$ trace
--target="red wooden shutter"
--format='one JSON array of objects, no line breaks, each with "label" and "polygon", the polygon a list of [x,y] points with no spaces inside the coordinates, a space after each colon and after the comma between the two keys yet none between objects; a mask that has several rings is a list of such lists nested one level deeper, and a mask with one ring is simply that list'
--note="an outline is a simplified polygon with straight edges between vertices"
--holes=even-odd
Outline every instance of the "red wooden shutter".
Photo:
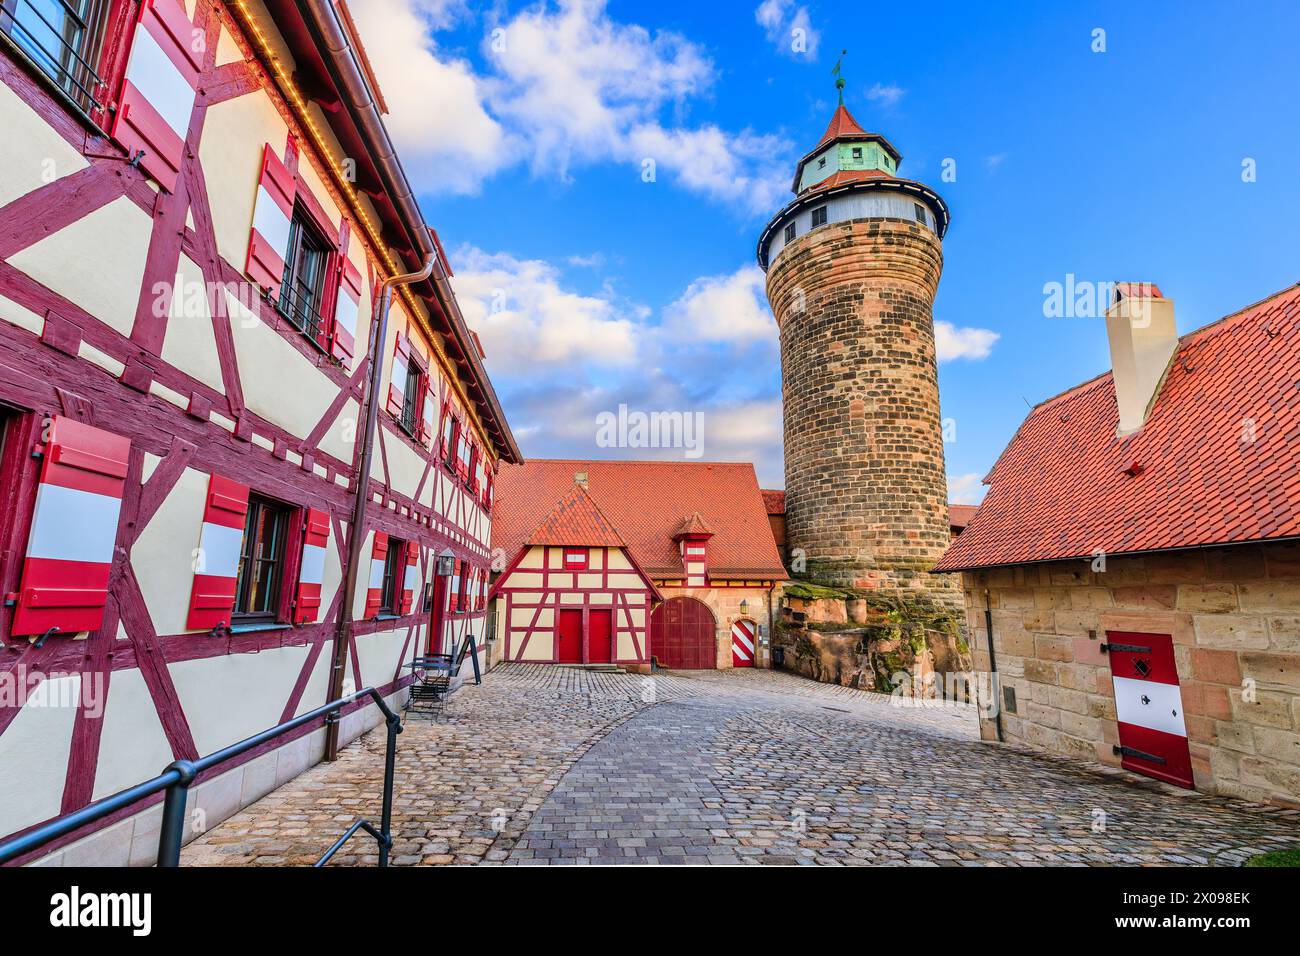
[{"label": "red wooden shutter", "polygon": [[494,477],[493,472],[489,469],[486,474],[483,501],[484,507],[490,513],[492,505],[493,489]]},{"label": "red wooden shutter", "polygon": [[396,338],[394,356],[390,376],[390,384],[387,400],[387,412],[400,418],[404,403],[406,383],[410,368],[410,348],[405,335],[399,332]]},{"label": "red wooden shutter", "polygon": [[269,143],[264,148],[262,167],[256,198],[245,272],[257,284],[267,290],[274,297],[279,295],[289,249],[291,227],[296,189],[294,177],[273,150]]},{"label": "red wooden shutter", "polygon": [[388,537],[386,533],[376,531],[374,536],[369,584],[363,617],[367,619],[375,617],[379,613],[382,603],[384,574],[388,548]]},{"label": "red wooden shutter", "polygon": [[419,438],[427,445],[432,446],[436,436],[436,427],[434,417],[437,404],[437,393],[432,384],[433,378],[433,372],[425,377],[423,386],[421,404],[422,404],[419,428]]},{"label": "red wooden shutter", "polygon": [[331,341],[331,352],[347,369],[351,369],[355,348],[362,284],[361,273],[348,258],[342,257]]},{"label": "red wooden shutter", "polygon": [[229,625],[234,607],[243,537],[248,507],[249,486],[214,474],[210,477],[186,627],[190,629],[210,629],[220,625]]},{"label": "red wooden shutter", "polygon": [[129,439],[59,416],[53,416],[43,454],[35,505],[11,631],[15,635],[42,634],[54,627],[66,635],[100,628],[107,596],[110,570],[114,558],[119,516],[130,447]]},{"label": "red wooden shutter", "polygon": [[203,43],[179,0],[144,0],[140,8],[131,44],[120,101],[113,116],[110,133],[133,157],[142,152],[139,165],[167,191],[174,191],[181,165],[202,62]]},{"label": "red wooden shutter", "polygon": [[294,623],[310,623],[318,619],[321,602],[321,591],[330,526],[329,514],[308,507],[304,522],[304,544],[294,614]]},{"label": "red wooden shutter", "polygon": [[415,580],[417,576],[413,568],[418,564],[419,548],[418,542],[409,541],[404,544],[406,550],[404,563],[397,569],[397,573],[402,576],[400,581],[401,589],[400,606],[397,613],[404,615],[411,612],[413,605]]},{"label": "red wooden shutter", "polygon": [[445,462],[450,464],[455,438],[455,420],[450,402],[444,402],[441,413],[440,450],[441,459]]}]

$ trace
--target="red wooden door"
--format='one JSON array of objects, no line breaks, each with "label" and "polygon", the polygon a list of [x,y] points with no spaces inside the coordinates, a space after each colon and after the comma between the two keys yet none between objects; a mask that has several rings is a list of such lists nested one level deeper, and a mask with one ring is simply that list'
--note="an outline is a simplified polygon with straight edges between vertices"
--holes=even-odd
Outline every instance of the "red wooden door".
[{"label": "red wooden door", "polygon": [[1107,646],[1115,697],[1122,767],[1190,789],[1194,786],[1177,668],[1171,635],[1107,631]]},{"label": "red wooden door", "polygon": [[612,634],[612,610],[594,610],[589,610],[588,631],[588,662],[593,663],[611,663],[613,659]]},{"label": "red wooden door", "polygon": [[432,606],[429,629],[426,639],[426,654],[436,654],[443,653],[442,644],[442,637],[445,617],[444,612],[447,596],[446,578],[435,573],[433,577],[432,596]]},{"label": "red wooden door", "polygon": [[752,621],[744,620],[738,620],[732,624],[731,637],[732,661],[733,667],[753,667],[755,659],[757,626]]},{"label": "red wooden door", "polygon": [[559,622],[557,630],[557,660],[561,663],[583,663],[582,632],[582,611],[574,609],[562,609],[559,613]]},{"label": "red wooden door", "polygon": [[692,598],[680,597],[667,600],[656,609],[651,620],[651,652],[662,666],[683,669],[714,669],[717,665],[716,625],[711,611],[706,605]]}]

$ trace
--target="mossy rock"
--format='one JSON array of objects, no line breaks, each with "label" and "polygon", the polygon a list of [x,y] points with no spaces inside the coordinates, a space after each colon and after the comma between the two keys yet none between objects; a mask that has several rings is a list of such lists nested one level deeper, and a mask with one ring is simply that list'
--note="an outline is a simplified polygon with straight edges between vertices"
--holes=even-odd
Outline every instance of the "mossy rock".
[{"label": "mossy rock", "polygon": [[1251,857],[1244,863],[1244,867],[1300,867],[1300,846],[1262,854]]},{"label": "mossy rock", "polygon": [[784,595],[791,598],[810,601],[821,600],[846,600],[851,596],[849,592],[808,582],[797,581],[786,584],[783,590]]}]

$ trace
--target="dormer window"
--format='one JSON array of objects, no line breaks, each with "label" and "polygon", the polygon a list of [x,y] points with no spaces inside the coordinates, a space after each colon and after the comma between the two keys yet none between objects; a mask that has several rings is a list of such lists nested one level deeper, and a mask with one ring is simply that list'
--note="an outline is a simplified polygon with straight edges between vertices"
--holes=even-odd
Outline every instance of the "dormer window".
[{"label": "dormer window", "polygon": [[787,243],[792,242],[796,236],[796,224],[792,222],[785,227],[784,234],[784,241]]},{"label": "dormer window", "polygon": [[827,206],[824,205],[813,210],[811,214],[811,224],[813,228],[826,224],[827,220]]}]

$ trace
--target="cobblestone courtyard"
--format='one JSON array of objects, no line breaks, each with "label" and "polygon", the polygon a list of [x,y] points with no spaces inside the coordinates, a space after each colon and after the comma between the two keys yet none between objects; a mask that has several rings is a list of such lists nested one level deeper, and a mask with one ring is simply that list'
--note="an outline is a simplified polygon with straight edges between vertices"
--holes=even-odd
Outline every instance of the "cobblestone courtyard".
[{"label": "cobblestone courtyard", "polygon": [[[409,719],[399,741],[394,825],[396,865],[466,863],[521,865],[601,863],[685,863],[981,865],[1237,864],[1254,853],[1300,844],[1300,815],[1181,791],[1112,770],[980,743],[968,709],[904,708],[875,695],[763,671],[697,672],[649,678],[540,665],[506,665],[451,697],[442,721]],[[384,740],[381,727],[347,748],[337,763],[318,765],[209,832],[185,849],[185,865],[304,865],[312,863],[357,815],[378,819]],[[330,865],[374,863],[373,842],[357,837]]]}]

